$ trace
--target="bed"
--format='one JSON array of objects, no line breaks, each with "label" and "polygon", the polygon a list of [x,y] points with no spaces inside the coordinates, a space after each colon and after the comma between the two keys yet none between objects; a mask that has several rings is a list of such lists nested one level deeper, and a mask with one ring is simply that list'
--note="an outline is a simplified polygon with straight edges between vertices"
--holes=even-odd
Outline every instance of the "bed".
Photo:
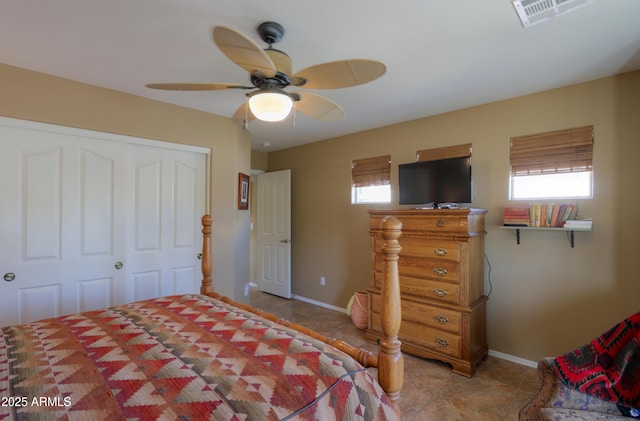
[{"label": "bed", "polygon": [[[400,304],[397,265],[401,224],[393,218],[384,221],[386,263],[381,314],[384,333],[377,354],[354,347],[217,294],[213,288],[211,256],[212,218],[203,215],[202,283],[200,293],[163,297],[87,312],[2,328],[0,339],[0,420],[7,420],[145,420],[154,419],[203,420],[304,420],[311,419],[388,420],[399,419],[398,401],[403,379],[403,360],[397,335],[400,324]],[[377,367],[377,380],[372,374],[368,367]]]}]

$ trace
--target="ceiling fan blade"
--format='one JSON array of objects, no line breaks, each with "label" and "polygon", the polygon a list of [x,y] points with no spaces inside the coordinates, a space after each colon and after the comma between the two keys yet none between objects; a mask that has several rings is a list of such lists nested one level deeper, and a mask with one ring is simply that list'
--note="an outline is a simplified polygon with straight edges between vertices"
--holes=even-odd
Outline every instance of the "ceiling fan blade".
[{"label": "ceiling fan blade", "polygon": [[367,83],[376,79],[383,75],[386,71],[386,65],[378,61],[357,59],[324,63],[306,68],[295,74],[294,77],[307,79],[307,81],[303,86],[310,89],[332,89],[349,87]]},{"label": "ceiling fan blade", "polygon": [[300,96],[300,100],[294,104],[296,111],[305,114],[305,115],[320,121],[336,121],[344,118],[344,110],[339,105],[328,99],[322,96],[308,92],[297,92],[296,94]]},{"label": "ceiling fan blade", "polygon": [[239,121],[250,121],[255,119],[256,118],[253,114],[248,107],[248,103],[245,101],[235,112],[232,117],[232,120]]},{"label": "ceiling fan blade", "polygon": [[163,90],[195,91],[217,90],[232,89],[248,89],[253,87],[246,87],[242,85],[238,84],[225,84],[203,83],[153,83],[145,85],[149,88]]},{"label": "ceiling fan blade", "polygon": [[256,71],[260,72],[270,78],[276,76],[276,68],[272,60],[263,49],[250,39],[244,35],[230,28],[223,26],[216,26],[213,31],[213,38],[215,43],[226,56],[237,65],[241,67],[252,74]]}]

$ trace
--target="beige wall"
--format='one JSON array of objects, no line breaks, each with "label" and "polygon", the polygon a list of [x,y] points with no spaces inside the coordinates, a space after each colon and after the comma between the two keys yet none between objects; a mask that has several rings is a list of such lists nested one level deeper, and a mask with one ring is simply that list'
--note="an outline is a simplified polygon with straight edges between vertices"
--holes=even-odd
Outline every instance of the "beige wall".
[{"label": "beige wall", "polygon": [[[214,222],[213,230],[214,284],[219,292],[239,300],[244,300],[243,288],[249,277],[249,259],[246,251],[249,247],[249,213],[236,210],[238,172],[249,173],[251,156],[249,134],[226,118],[135,96],[0,64],[0,115],[9,117],[178,143],[211,148],[210,207]],[[2,143],[11,139],[0,139],[0,151]]]},{"label": "beige wall", "polygon": [[[491,266],[490,278],[492,289],[488,306],[488,342],[492,350],[533,361],[543,356],[556,355],[574,348],[597,336],[617,321],[640,309],[640,280],[633,267],[640,249],[636,240],[640,234],[638,174],[635,167],[640,151],[640,71],[417,120],[294,148],[268,153],[269,171],[291,168],[292,172],[292,273],[294,294],[344,308],[351,294],[369,284],[369,246],[367,210],[376,206],[350,205],[350,160],[391,153],[392,160],[393,207],[397,207],[397,164],[414,161],[416,150],[466,143],[473,143],[474,206],[487,209],[486,253]],[[500,230],[502,206],[514,203],[508,200],[508,153],[510,137],[593,124],[595,131],[594,162],[594,199],[578,201],[581,217],[594,217],[593,232],[577,233],[575,248],[571,248],[563,232],[523,232],[521,245],[516,245],[512,231]],[[319,277],[326,276],[326,287],[320,286]],[[488,265],[485,274],[489,291]]]}]

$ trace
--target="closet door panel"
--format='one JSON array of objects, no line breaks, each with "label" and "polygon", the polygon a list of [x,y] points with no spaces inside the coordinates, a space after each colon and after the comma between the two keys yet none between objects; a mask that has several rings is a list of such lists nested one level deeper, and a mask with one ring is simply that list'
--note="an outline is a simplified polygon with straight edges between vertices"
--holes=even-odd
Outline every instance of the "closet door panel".
[{"label": "closet door panel", "polygon": [[44,149],[40,151],[31,151],[25,148],[17,154],[19,158],[20,184],[19,209],[21,224],[22,261],[53,260],[60,261],[61,231],[61,221],[62,205],[61,201],[62,179],[62,149],[58,147]]},{"label": "closet door panel", "polygon": [[160,251],[161,247],[160,239],[161,237],[161,203],[162,199],[161,195],[162,183],[162,162],[158,159],[150,161],[140,162],[134,162],[134,192],[135,202],[134,217],[133,221],[135,234],[133,252],[138,253],[155,252]]},{"label": "closet door panel", "polygon": [[113,226],[115,217],[114,212],[114,169],[116,165],[115,160],[91,151],[81,150],[80,171],[81,217],[80,221],[81,227],[81,252],[83,256],[113,255],[114,245],[114,230]]}]

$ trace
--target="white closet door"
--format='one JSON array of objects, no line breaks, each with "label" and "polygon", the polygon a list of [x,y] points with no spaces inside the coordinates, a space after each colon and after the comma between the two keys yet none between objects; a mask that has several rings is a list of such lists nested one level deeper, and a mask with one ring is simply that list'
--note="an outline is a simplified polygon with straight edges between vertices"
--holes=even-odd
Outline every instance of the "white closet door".
[{"label": "white closet door", "polygon": [[204,211],[206,154],[106,140],[100,136],[93,138],[91,132],[66,128],[52,129],[47,125],[3,125],[0,120],[0,183],[2,198],[0,202],[0,274],[5,280],[0,279],[0,326],[21,323],[173,293],[199,292],[199,219]]},{"label": "white closet door", "polygon": [[114,270],[114,265],[125,246],[125,234],[113,228],[124,224],[124,213],[115,211],[124,205],[124,196],[116,186],[125,184],[126,168],[116,151],[90,140],[80,141],[60,134],[0,126],[2,182],[2,195],[4,199],[1,208],[0,266],[5,280],[0,280],[0,321],[2,325],[28,322],[47,317],[108,306],[125,299],[124,290],[124,273]]},{"label": "white closet door", "polygon": [[140,146],[131,149],[132,184],[134,201],[131,205],[129,220],[131,224],[128,230],[128,259],[126,265],[129,290],[128,301],[136,301],[170,294],[199,292],[201,277],[200,262],[197,257],[201,250],[200,218],[204,212],[205,155]]}]

